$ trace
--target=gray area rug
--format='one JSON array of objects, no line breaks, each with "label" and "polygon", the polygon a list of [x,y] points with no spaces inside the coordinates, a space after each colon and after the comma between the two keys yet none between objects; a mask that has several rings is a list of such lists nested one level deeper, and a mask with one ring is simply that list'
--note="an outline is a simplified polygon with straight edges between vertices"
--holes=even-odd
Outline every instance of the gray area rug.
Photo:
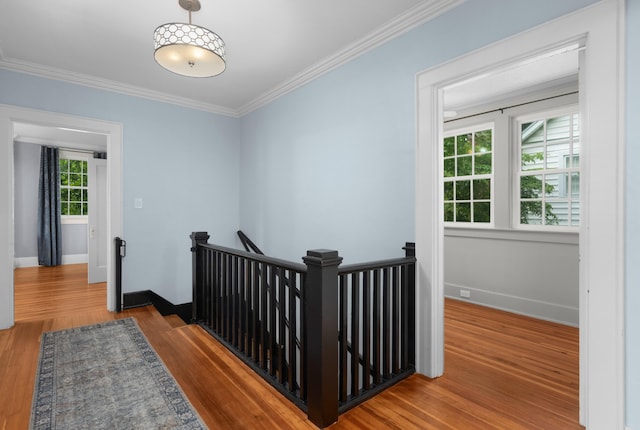
[{"label": "gray area rug", "polygon": [[53,332],[43,333],[31,415],[30,428],[39,430],[48,429],[207,429],[149,343],[132,317],[93,325]]}]

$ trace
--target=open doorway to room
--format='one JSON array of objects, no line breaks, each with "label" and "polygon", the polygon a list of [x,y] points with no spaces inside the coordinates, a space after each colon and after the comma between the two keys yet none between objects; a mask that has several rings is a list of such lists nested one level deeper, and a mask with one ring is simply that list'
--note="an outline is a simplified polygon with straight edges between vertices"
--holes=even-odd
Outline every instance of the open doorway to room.
[{"label": "open doorway to room", "polygon": [[[107,179],[106,174],[107,152],[107,136],[101,133],[20,122],[14,122],[14,200],[15,294],[21,303],[30,303],[27,307],[16,307],[16,321],[47,311],[73,312],[74,306],[81,308],[98,305],[102,309],[106,308],[107,252]],[[62,252],[61,265],[49,267],[39,266],[37,232],[41,147],[57,147],[59,157],[57,181],[60,187],[59,200],[61,227],[60,235],[56,235]],[[66,290],[66,285],[76,285]],[[91,299],[81,294],[90,294]]]},{"label": "open doorway to room", "polygon": [[578,43],[581,48],[579,78],[580,91],[579,110],[581,119],[581,154],[579,252],[580,400],[580,423],[599,428],[622,428],[624,421],[624,373],[620,370],[624,362],[623,201],[623,116],[622,43],[618,24],[623,9],[622,2],[606,0],[566,16],[549,22],[426,71],[418,76],[418,136],[416,152],[416,226],[418,332],[416,341],[418,350],[417,365],[419,371],[429,376],[439,376],[445,371],[443,314],[444,292],[444,203],[441,158],[441,143],[444,138],[444,89],[456,84]]},{"label": "open doorway to room", "polygon": [[[580,169],[579,60],[580,44],[576,43],[443,87],[443,138],[440,157],[443,204],[443,273],[445,305],[445,375],[451,377],[465,372],[469,381],[493,381],[476,387],[483,399],[500,399],[506,411],[517,411],[522,405],[534,403],[537,396],[554,396],[553,406],[561,405],[558,411],[539,405],[541,416],[561,416],[574,426],[579,417],[579,295]],[[460,368],[463,357],[476,359],[474,370]],[[493,312],[455,302],[451,299],[511,313]],[[474,341],[480,336],[490,346]],[[458,332],[462,326],[466,337],[460,337]],[[526,341],[534,341],[531,349]]]},{"label": "open doorway to room", "polygon": [[[16,191],[14,187],[14,139],[22,124],[59,129],[63,131],[88,132],[106,139],[106,150],[108,157],[102,173],[106,178],[102,185],[106,190],[106,220],[101,221],[106,227],[106,234],[102,237],[107,246],[102,248],[102,261],[106,260],[106,308],[111,311],[115,310],[116,302],[115,292],[113,238],[122,235],[122,125],[114,123],[11,106],[0,105],[0,147],[2,171],[7,173],[0,178],[0,199],[7,204],[0,207],[0,223],[3,227],[0,234],[0,265],[3,275],[0,281],[0,328],[8,328],[14,324],[14,281],[15,241],[15,207]],[[86,144],[79,149],[88,150]]]}]

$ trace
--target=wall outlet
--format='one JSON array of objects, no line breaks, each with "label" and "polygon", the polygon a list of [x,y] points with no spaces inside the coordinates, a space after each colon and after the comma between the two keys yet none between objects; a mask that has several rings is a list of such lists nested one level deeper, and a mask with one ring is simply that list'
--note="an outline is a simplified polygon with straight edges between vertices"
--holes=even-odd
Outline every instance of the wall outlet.
[{"label": "wall outlet", "polygon": [[471,294],[469,290],[460,290],[460,297],[466,298],[470,298],[471,296]]}]

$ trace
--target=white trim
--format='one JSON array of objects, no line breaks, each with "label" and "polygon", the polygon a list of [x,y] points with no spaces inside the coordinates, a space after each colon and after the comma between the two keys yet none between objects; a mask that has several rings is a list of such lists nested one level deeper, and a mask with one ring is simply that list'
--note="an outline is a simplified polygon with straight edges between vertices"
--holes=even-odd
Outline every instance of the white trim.
[{"label": "white trim", "polygon": [[38,261],[38,257],[16,257],[18,258],[14,258],[14,267],[17,268],[30,267],[34,267],[39,266]]},{"label": "white trim", "polygon": [[[47,126],[63,127],[84,130],[106,135],[107,141],[107,150],[109,157],[107,161],[108,201],[107,221],[109,238],[122,235],[122,164],[123,148],[122,125],[117,123],[30,109],[7,105],[0,105],[0,173],[0,199],[4,204],[0,205],[0,272],[8,274],[0,277],[0,329],[11,327],[14,322],[14,291],[13,287],[14,241],[14,205],[13,126],[14,122],[24,122]],[[113,261],[113,242],[109,241],[107,260],[109,270],[107,276],[107,310],[115,310],[116,301],[114,279],[115,265]]]},{"label": "white trim", "polygon": [[341,66],[361,55],[432,19],[461,4],[465,0],[436,0],[422,3],[411,9],[385,25],[352,44],[306,69],[284,82],[242,106],[237,113],[240,117],[270,103],[276,99]]},{"label": "white trim", "polygon": [[481,238],[483,239],[509,241],[529,242],[558,244],[579,245],[579,235],[578,231],[572,232],[530,231],[526,230],[506,229],[480,229],[460,227],[446,227],[444,233],[445,237]]},{"label": "white trim", "polygon": [[[556,323],[578,327],[579,319],[579,311],[578,307],[563,305],[509,294],[505,294],[457,284],[449,283],[444,283],[445,297],[463,301],[535,318]],[[470,292],[470,298],[461,299],[460,293],[461,289]]]},{"label": "white trim", "polygon": [[88,224],[88,216],[86,215],[62,215],[61,218],[61,224],[65,225],[76,224],[84,224],[84,225]]},{"label": "white trim", "polygon": [[434,0],[423,2],[334,54],[325,58],[240,107],[235,109],[134,86],[92,76],[50,67],[6,57],[0,52],[0,68],[77,84],[85,86],[124,94],[232,117],[241,117],[304,85],[320,76],[345,64],[355,58],[440,15],[464,2],[464,0]]},{"label": "white trim", "polygon": [[62,258],[62,265],[77,264],[88,263],[88,254],[73,254],[69,255],[63,255]]},{"label": "white trim", "polygon": [[624,0],[604,0],[593,5],[486,47],[417,75],[418,92],[416,166],[416,228],[418,329],[417,334],[417,370],[434,377],[442,370],[438,361],[443,355],[443,339],[422,333],[422,327],[431,327],[431,332],[440,332],[442,325],[442,223],[438,222],[442,200],[438,157],[434,150],[442,135],[442,90],[449,85],[558,48],[582,40],[586,42],[580,74],[583,167],[584,189],[582,225],[580,229],[580,378],[581,422],[592,429],[624,429],[624,423],[624,239],[624,81],[623,30]]},{"label": "white trim", "polygon": [[232,109],[195,100],[121,83],[92,76],[50,67],[6,57],[0,56],[0,68],[46,78],[75,84],[97,89],[110,91],[123,94],[171,104],[227,116],[238,117],[237,111]]},{"label": "white trim", "polygon": [[[62,265],[88,263],[88,254],[71,254],[69,255],[62,255]],[[39,266],[38,261],[38,257],[19,257],[14,259],[14,267],[18,268],[31,267],[35,267]]]}]

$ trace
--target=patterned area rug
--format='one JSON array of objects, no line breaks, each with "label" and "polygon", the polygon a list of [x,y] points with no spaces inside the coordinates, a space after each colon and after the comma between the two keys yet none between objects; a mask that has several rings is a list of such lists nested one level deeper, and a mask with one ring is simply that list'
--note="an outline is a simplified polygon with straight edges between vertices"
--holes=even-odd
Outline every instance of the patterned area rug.
[{"label": "patterned area rug", "polygon": [[30,428],[39,430],[52,429],[207,429],[149,343],[132,317],[103,323],[43,334],[32,408]]}]

